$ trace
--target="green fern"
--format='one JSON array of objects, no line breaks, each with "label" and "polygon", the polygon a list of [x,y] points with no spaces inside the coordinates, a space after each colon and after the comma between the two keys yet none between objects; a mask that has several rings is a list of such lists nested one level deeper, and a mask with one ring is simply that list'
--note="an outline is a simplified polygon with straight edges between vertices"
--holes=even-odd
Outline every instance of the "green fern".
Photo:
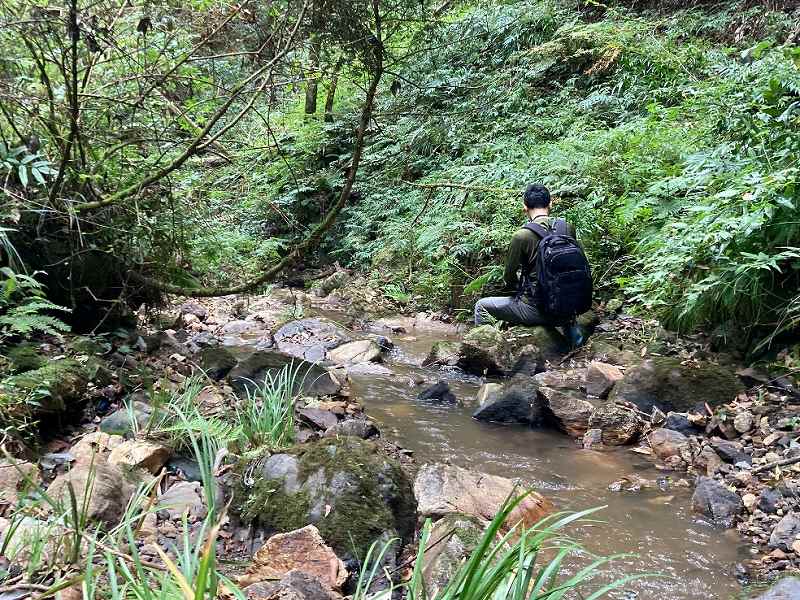
[{"label": "green fern", "polygon": [[44,294],[44,286],[35,279],[36,272],[31,276],[14,272],[10,267],[3,267],[0,271],[0,319],[0,342],[15,335],[26,336],[35,333],[57,335],[69,331],[69,326],[57,317],[48,313],[59,312],[71,312],[68,308],[56,304],[47,299]]}]

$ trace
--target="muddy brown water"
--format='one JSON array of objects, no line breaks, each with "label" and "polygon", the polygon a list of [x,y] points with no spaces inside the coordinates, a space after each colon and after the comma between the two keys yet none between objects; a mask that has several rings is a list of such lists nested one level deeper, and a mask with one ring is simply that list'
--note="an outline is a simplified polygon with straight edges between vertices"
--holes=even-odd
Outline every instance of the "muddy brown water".
[{"label": "muddy brown water", "polygon": [[[608,484],[634,472],[650,480],[667,476],[646,459],[626,449],[591,451],[580,449],[571,438],[553,431],[479,423],[471,418],[473,400],[481,382],[455,370],[421,368],[420,364],[435,340],[456,339],[454,334],[414,330],[412,336],[394,335],[395,348],[385,360],[393,375],[351,374],[353,395],[365,404],[368,414],[378,422],[384,435],[413,451],[419,463],[443,461],[493,474],[519,479],[551,498],[560,509],[577,510],[608,505],[599,515],[603,522],[574,532],[588,551],[600,555],[631,553],[637,556],[618,559],[604,571],[606,580],[636,573],[659,573],[664,576],[629,582],[615,598],[660,598],[665,600],[738,598],[742,592],[734,576],[734,565],[747,555],[735,531],[718,531],[690,514],[690,490],[675,487],[631,493],[609,491]],[[416,396],[422,388],[412,384],[412,378],[421,375],[431,382],[444,378],[465,406],[456,407],[417,402]]]}]

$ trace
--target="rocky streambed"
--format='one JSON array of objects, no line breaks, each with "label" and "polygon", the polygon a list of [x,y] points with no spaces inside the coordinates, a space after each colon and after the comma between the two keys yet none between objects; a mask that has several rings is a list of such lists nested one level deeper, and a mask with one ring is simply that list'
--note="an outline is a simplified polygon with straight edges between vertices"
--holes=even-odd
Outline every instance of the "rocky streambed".
[{"label": "rocky streambed", "polygon": [[[386,568],[401,577],[421,519],[436,518],[439,533],[459,537],[426,557],[426,576],[432,585],[445,579],[469,548],[467,531],[478,532],[518,482],[537,491],[518,514],[529,522],[556,508],[577,510],[605,504],[604,524],[582,527],[578,534],[590,551],[601,554],[634,553],[606,569],[609,579],[636,572],[658,572],[668,577],[640,580],[627,586],[627,597],[730,598],[752,580],[795,571],[800,565],[800,461],[795,427],[800,401],[790,383],[740,368],[699,340],[681,339],[643,320],[612,313],[587,316],[584,324],[595,332],[586,348],[571,354],[557,331],[540,328],[506,330],[484,327],[467,330],[430,315],[371,319],[346,299],[277,290],[269,297],[176,304],[167,322],[102,346],[38,348],[62,354],[75,385],[48,390],[56,407],[81,406],[73,429],[50,440],[38,462],[17,460],[18,468],[0,470],[8,506],[28,492],[20,472],[28,472],[56,495],[70,481],[77,490],[93,468],[99,481],[89,502],[91,520],[114,527],[136,482],[157,478],[157,508],[139,530],[142,555],[157,562],[159,549],[179,548],[183,515],[198,532],[207,509],[197,466],[187,452],[146,435],[145,426],[159,409],[153,393],[180,389],[193,374],[203,371],[203,388],[194,400],[203,414],[224,418],[255,383],[291,364],[298,371],[295,444],[285,450],[222,456],[216,465],[216,494],[230,505],[230,517],[222,529],[218,549],[251,597],[335,598],[346,592],[371,541],[398,539],[386,558]],[[32,382],[39,368],[18,370]],[[159,373],[143,385],[144,372]],[[0,519],[0,535],[10,525]]]}]

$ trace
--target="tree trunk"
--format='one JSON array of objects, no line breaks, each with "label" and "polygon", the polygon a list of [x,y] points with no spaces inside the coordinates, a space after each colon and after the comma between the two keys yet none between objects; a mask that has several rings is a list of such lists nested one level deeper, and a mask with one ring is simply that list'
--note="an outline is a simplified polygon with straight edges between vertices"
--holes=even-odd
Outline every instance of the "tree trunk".
[{"label": "tree trunk", "polygon": [[338,81],[339,73],[342,65],[343,59],[339,58],[336,64],[330,81],[325,104],[325,113],[324,120],[329,123],[333,121],[333,111]]},{"label": "tree trunk", "polygon": [[317,110],[317,102],[319,74],[321,43],[319,38],[315,36],[312,40],[310,52],[310,70],[306,88],[305,107],[305,114],[310,115],[316,114]]}]

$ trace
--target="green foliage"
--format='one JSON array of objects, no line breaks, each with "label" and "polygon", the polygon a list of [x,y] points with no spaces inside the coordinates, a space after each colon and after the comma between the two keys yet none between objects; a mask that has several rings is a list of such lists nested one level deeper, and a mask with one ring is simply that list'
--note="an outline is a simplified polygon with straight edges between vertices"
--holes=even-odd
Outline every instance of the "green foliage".
[{"label": "green foliage", "polygon": [[243,449],[255,449],[265,447],[276,449],[287,447],[294,442],[294,413],[295,391],[298,387],[297,378],[301,364],[295,366],[287,365],[276,374],[268,373],[263,383],[255,385],[254,391],[248,388],[246,398],[241,405],[236,406],[236,419],[239,435],[238,446]]},{"label": "green foliage", "polygon": [[31,182],[31,177],[37,185],[45,185],[47,177],[58,174],[51,163],[37,152],[32,153],[24,146],[10,148],[0,141],[0,177],[7,180],[11,178],[15,179],[23,188],[27,188]]},{"label": "green foliage", "polygon": [[[432,522],[428,519],[423,528],[412,575],[409,581],[399,587],[405,589],[405,599],[410,600],[529,600],[560,599],[577,592],[581,598],[597,599],[633,580],[653,575],[635,574],[604,585],[596,582],[602,566],[618,557],[593,558],[588,565],[577,570],[567,568],[567,559],[585,552],[579,544],[563,535],[562,531],[567,525],[579,523],[600,509],[592,509],[574,513],[557,513],[544,518],[532,526],[524,526],[521,522],[508,529],[510,515],[526,495],[507,500],[477,542],[476,547],[442,588],[431,596],[426,589],[423,575],[424,557],[430,541]],[[375,596],[369,596],[368,592],[376,578],[379,565],[388,542],[382,548],[376,543],[370,548],[353,600],[360,600],[368,597],[379,600],[392,598],[396,588],[387,589]]]},{"label": "green foliage", "polygon": [[70,312],[67,308],[56,305],[46,298],[43,285],[35,279],[37,274],[29,275],[14,272],[10,267],[1,267],[0,272],[0,344],[12,336],[27,336],[33,333],[40,333],[55,335],[66,332],[70,329],[64,322],[48,313],[57,312]]},{"label": "green foliage", "polygon": [[[144,433],[163,439],[170,446],[177,449],[194,449],[198,442],[207,439],[214,440],[219,447],[228,447],[235,452],[246,453],[265,448],[278,449],[290,446],[294,438],[294,408],[300,365],[294,366],[288,365],[275,374],[268,374],[262,384],[253,382],[253,389],[235,405],[230,418],[214,414],[206,415],[198,404],[198,398],[203,388],[202,378],[197,377],[189,378],[178,392],[157,394],[153,400],[154,411]],[[130,405],[131,416],[130,423],[137,423]]]}]

